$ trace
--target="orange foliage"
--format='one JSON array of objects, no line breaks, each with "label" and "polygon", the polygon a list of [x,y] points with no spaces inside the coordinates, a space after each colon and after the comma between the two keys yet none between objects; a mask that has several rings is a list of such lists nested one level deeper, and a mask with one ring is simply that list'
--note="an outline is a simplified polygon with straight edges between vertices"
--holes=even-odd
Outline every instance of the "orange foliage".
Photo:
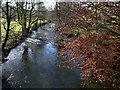
[{"label": "orange foliage", "polygon": [[[72,58],[69,59],[71,60],[67,60],[67,61],[69,64],[74,62],[74,67],[76,67],[81,68],[82,72],[82,78],[85,80],[91,77],[97,82],[102,83],[103,86],[118,88],[120,88],[120,39],[118,38],[119,39],[112,38],[112,36],[110,32],[108,31],[101,32],[98,34],[81,35],[68,38],[67,35],[67,31],[69,31],[71,27],[78,27],[82,28],[86,31],[91,31],[93,27],[94,29],[96,26],[96,24],[98,20],[96,20],[96,18],[93,13],[89,10],[85,8],[80,8],[76,7],[79,9],[73,8],[71,9],[71,13],[73,13],[68,15],[70,16],[66,16],[70,19],[68,21],[64,21],[59,24],[56,30],[60,35],[64,37],[64,39],[58,43],[62,45],[62,48],[59,49],[60,54],[64,56],[65,55]],[[78,63],[78,60],[81,56],[81,63]],[[66,60],[65,62],[66,64]],[[114,13],[114,10],[113,11]]]}]

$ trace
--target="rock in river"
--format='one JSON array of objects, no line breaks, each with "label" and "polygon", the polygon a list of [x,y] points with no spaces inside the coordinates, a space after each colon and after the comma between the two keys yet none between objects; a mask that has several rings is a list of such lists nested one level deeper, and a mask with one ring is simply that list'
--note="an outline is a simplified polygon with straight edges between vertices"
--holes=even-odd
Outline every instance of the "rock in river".
[{"label": "rock in river", "polygon": [[37,39],[27,38],[26,41],[27,42],[35,44],[40,45],[44,44],[44,41],[40,39]]}]

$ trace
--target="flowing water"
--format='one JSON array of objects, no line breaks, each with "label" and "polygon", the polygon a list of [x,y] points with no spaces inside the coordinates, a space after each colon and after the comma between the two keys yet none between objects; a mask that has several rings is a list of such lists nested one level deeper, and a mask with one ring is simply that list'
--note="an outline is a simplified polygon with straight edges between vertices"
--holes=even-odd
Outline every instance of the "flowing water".
[{"label": "flowing water", "polygon": [[[7,79],[7,83],[3,83],[3,88],[7,87],[22,88],[76,88],[81,87],[80,70],[76,69],[72,69],[72,70],[64,68],[58,67],[57,62],[58,58],[57,57],[57,47],[54,45],[56,40],[58,36],[57,35],[54,31],[55,25],[54,23],[50,23],[48,24],[38,28],[37,32],[33,31],[32,35],[28,38],[22,43],[18,46],[16,48],[12,49],[7,58],[9,59],[9,60],[2,64],[2,72],[3,76],[7,75],[8,73],[9,78]],[[26,49],[27,47],[27,51]]]}]

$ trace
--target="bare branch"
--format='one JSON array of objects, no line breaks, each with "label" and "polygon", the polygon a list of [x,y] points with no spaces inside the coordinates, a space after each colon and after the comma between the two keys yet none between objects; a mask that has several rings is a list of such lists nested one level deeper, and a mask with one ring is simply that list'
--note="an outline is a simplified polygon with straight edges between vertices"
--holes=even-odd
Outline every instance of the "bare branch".
[{"label": "bare branch", "polygon": [[7,15],[7,13],[2,7],[2,11],[6,14],[4,15]]},{"label": "bare branch", "polygon": [[5,31],[7,31],[7,27],[6,29],[5,24],[2,23],[3,26]]}]

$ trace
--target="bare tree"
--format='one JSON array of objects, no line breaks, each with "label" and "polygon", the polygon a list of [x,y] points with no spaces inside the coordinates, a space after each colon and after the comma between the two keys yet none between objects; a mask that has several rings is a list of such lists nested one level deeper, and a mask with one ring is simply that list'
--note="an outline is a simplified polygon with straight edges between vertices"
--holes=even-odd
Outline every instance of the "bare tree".
[{"label": "bare tree", "polygon": [[[32,15],[35,5],[35,3],[33,2],[28,3],[30,2],[16,2],[16,6],[17,10],[16,8],[17,12],[17,16],[19,24],[22,26],[22,34],[23,36],[29,34],[29,31],[31,27]],[[28,25],[27,27],[27,23],[28,21]],[[31,7],[28,7],[29,6]]]},{"label": "bare tree", "polygon": [[[2,46],[2,50],[3,52],[6,45],[9,35],[10,29],[10,25],[11,21],[15,16],[14,11],[13,13],[13,8],[8,4],[11,2],[6,2],[5,6],[2,7],[3,17],[7,20],[7,24],[3,24],[4,29],[6,32],[5,38],[3,43]],[[5,25],[6,25],[6,26],[5,27]]]}]

